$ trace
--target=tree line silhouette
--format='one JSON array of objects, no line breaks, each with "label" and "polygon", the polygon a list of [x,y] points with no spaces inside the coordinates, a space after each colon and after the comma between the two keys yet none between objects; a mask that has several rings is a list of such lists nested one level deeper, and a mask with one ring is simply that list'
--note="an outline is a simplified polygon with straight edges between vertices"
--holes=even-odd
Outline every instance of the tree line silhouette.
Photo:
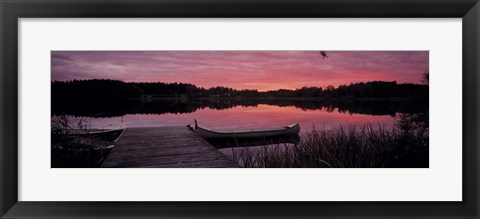
[{"label": "tree line silhouette", "polygon": [[[177,83],[165,83],[157,82],[153,83],[127,82],[112,80],[75,80],[66,82],[52,81],[52,115],[66,115],[96,117],[113,117],[128,114],[142,114],[191,113],[197,110],[207,108],[220,110],[232,108],[237,106],[250,107],[255,107],[260,104],[264,104],[282,107],[292,106],[304,110],[322,110],[332,111],[336,109],[342,113],[378,115],[395,115],[395,113],[419,113],[428,111],[428,85],[410,84],[398,84],[394,82],[384,82],[378,81],[363,83],[353,83],[349,85],[342,85],[336,88],[329,86],[324,89],[319,87],[305,87],[293,90],[282,89],[263,92],[255,90],[239,90],[223,87],[217,87],[206,89],[191,84]],[[155,95],[161,98],[149,102],[141,101],[140,95]]]},{"label": "tree line silhouette", "polygon": [[428,85],[406,83],[400,84],[394,81],[392,82],[379,81],[352,83],[348,85],[341,85],[336,88],[332,86],[323,87],[304,87],[292,90],[286,89],[281,89],[269,91],[261,91],[249,89],[238,90],[222,86],[207,88],[199,87],[195,85],[186,83],[141,82],[125,82],[114,80],[101,79],[99,80],[76,80],[63,82],[57,81],[52,81],[52,97],[53,101],[59,101],[69,99],[103,99],[112,100],[138,98],[144,95],[150,95],[162,98],[176,98],[181,96],[185,98],[293,98],[300,98],[304,97],[313,98],[403,98],[428,99]]}]

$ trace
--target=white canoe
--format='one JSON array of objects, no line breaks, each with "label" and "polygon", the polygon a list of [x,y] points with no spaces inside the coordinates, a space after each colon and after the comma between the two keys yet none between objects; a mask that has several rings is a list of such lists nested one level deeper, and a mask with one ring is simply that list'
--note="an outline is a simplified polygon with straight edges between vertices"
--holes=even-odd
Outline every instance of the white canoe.
[{"label": "white canoe", "polygon": [[300,126],[297,122],[296,124],[289,125],[281,127],[260,129],[235,130],[231,130],[220,131],[212,130],[198,126],[199,125],[195,124],[195,128],[193,131],[199,136],[206,139],[227,138],[256,138],[269,137],[289,135],[294,135],[299,133],[300,129]]}]

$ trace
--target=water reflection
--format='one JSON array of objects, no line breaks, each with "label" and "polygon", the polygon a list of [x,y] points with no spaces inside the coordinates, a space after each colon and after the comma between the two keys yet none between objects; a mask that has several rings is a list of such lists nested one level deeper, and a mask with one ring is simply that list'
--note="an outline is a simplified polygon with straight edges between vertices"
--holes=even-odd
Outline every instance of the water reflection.
[{"label": "water reflection", "polygon": [[341,113],[356,114],[379,115],[386,115],[395,116],[396,113],[416,113],[428,111],[428,102],[424,101],[406,100],[344,100],[340,99],[334,100],[321,100],[313,98],[295,99],[270,99],[193,99],[181,101],[182,100],[161,100],[150,102],[145,102],[133,100],[125,101],[106,101],[96,102],[92,100],[87,102],[74,100],[66,101],[59,103],[53,102],[52,107],[52,115],[66,115],[92,117],[116,117],[131,114],[176,114],[193,113],[197,111],[206,109],[219,110],[224,110],[242,107],[258,107],[261,105],[266,105],[280,107],[292,107],[302,110],[323,110],[329,112],[337,111]]},{"label": "water reflection", "polygon": [[115,128],[136,127],[177,126],[193,125],[193,122],[196,118],[202,126],[208,128],[215,130],[230,130],[256,128],[261,128],[278,127],[299,122],[301,129],[300,133],[306,132],[312,129],[313,127],[329,129],[347,124],[353,124],[361,126],[367,123],[375,125],[380,124],[391,128],[397,116],[385,115],[351,114],[343,112],[337,109],[331,110],[324,108],[313,110],[304,110],[291,106],[282,107],[262,104],[259,105],[247,107],[241,106],[237,106],[232,108],[221,110],[207,108],[199,109],[191,113],[187,113],[177,114],[173,113],[155,114],[131,114],[115,117],[105,117],[69,116],[72,123],[77,125],[80,121],[90,128],[111,129]]},{"label": "water reflection", "polygon": [[75,124],[81,121],[90,128],[96,128],[105,129],[114,128],[137,127],[193,125],[193,120],[197,119],[204,127],[220,130],[230,130],[242,128],[260,128],[277,127],[297,123],[301,124],[301,133],[310,130],[314,127],[327,129],[344,124],[351,124],[362,125],[366,123],[384,125],[388,127],[392,126],[398,114],[407,114],[423,113],[428,111],[428,104],[423,101],[404,101],[398,100],[344,101],[336,100],[324,101],[309,99],[278,99],[224,100],[210,100],[199,99],[184,101],[166,101],[144,102],[139,101],[89,102],[53,103],[52,108],[52,117],[68,115]]}]

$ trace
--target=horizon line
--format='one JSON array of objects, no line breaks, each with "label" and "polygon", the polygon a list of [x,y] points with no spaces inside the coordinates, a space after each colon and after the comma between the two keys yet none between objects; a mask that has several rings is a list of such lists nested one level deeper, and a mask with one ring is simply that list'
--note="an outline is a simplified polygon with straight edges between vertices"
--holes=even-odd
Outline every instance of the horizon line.
[{"label": "horizon line", "polygon": [[407,82],[403,83],[398,83],[396,80],[392,81],[384,81],[378,80],[362,82],[352,82],[349,84],[343,84],[336,86],[332,85],[328,85],[324,87],[320,86],[303,86],[292,89],[282,88],[271,90],[248,89],[236,89],[231,87],[223,86],[205,87],[196,85],[192,83],[182,82],[170,82],[154,81],[156,82],[148,81],[132,81],[128,82],[120,80],[114,79],[75,79],[71,80],[64,80],[66,81],[58,80],[53,80],[50,82],[62,82],[85,81],[102,81],[100,80],[109,81],[119,81],[125,83],[152,83],[175,84],[186,84],[195,86],[198,88],[206,89],[219,88],[225,88],[232,89],[237,91],[246,90],[254,90],[258,92],[265,92],[283,90],[292,90],[290,91],[306,88],[318,88],[325,89],[330,86],[336,89],[341,86],[348,86],[354,84],[366,83],[375,82],[384,82],[393,83],[393,82],[399,85],[404,84],[422,85],[429,86],[429,84],[415,83],[411,83]]}]

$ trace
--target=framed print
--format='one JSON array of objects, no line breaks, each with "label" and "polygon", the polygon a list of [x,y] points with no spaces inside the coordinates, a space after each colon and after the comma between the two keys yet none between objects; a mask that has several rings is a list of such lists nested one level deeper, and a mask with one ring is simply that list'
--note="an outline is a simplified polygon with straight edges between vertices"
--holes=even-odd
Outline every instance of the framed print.
[{"label": "framed print", "polygon": [[295,1],[246,2],[228,1],[73,1],[6,1],[1,2],[2,19],[1,128],[1,215],[6,218],[47,217],[232,217],[397,218],[478,218],[478,175],[479,13],[480,7],[477,0],[461,1]]}]

